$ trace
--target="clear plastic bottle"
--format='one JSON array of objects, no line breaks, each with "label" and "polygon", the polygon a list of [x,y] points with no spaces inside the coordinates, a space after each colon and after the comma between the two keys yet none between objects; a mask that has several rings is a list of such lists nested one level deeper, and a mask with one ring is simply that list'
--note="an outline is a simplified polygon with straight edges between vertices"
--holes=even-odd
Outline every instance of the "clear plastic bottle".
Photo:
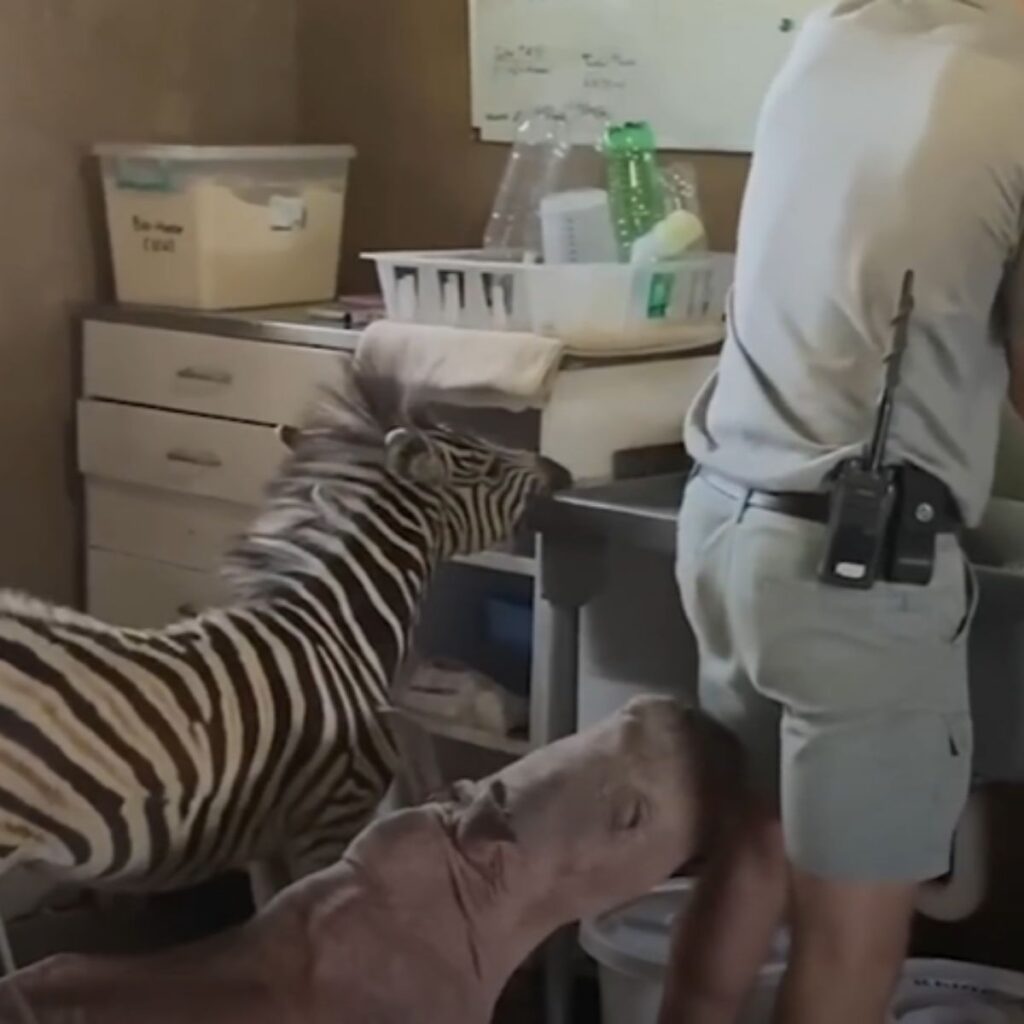
[{"label": "clear plastic bottle", "polygon": [[566,187],[577,188],[607,188],[607,160],[605,150],[605,137],[611,123],[606,112],[583,101],[568,105],[566,112],[567,125],[572,144],[565,171]]},{"label": "clear plastic bottle", "polygon": [[539,108],[532,111],[521,121],[492,210],[484,236],[484,249],[503,253],[520,260],[538,260],[542,251],[542,234],[539,208],[542,200],[548,195],[559,190],[565,167],[571,148],[567,121],[550,108]]},{"label": "clear plastic bottle", "polygon": [[648,234],[667,214],[665,182],[658,165],[656,145],[653,130],[646,122],[631,122],[609,128],[605,137],[609,196],[620,261],[629,262],[635,241]]}]

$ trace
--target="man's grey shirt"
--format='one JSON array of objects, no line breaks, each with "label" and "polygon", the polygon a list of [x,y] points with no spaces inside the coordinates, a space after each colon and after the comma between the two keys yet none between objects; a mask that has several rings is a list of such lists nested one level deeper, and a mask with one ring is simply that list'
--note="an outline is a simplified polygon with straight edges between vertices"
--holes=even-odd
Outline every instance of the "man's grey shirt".
[{"label": "man's grey shirt", "polygon": [[946,481],[970,524],[981,518],[991,487],[1001,408],[1007,385],[1007,293],[1017,273],[1024,203],[1024,7],[1013,0],[846,0],[811,16],[764,104],[743,211],[728,336],[718,371],[693,406],[686,429],[686,447],[699,462],[747,486],[770,490],[819,490],[840,461],[860,451],[870,437],[904,272],[916,272],[916,307],[893,424],[889,461],[914,463]]}]

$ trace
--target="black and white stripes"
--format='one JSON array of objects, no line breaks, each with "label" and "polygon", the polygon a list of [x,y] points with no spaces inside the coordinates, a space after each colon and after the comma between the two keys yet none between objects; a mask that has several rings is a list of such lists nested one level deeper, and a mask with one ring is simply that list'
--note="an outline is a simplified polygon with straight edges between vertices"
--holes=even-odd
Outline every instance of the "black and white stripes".
[{"label": "black and white stripes", "polygon": [[511,533],[531,498],[560,482],[563,472],[535,456],[505,451],[400,412],[395,388],[347,374],[343,391],[332,396],[309,428],[285,437],[293,451],[269,492],[267,507],[228,561],[239,603],[158,631],[120,629],[16,594],[0,594],[0,871],[16,864],[37,864],[65,881],[143,889],[171,888],[265,859],[284,858],[299,872],[332,861],[371,815],[390,779],[395,753],[381,718],[393,677],[404,659],[420,601],[438,561],[495,544]]}]

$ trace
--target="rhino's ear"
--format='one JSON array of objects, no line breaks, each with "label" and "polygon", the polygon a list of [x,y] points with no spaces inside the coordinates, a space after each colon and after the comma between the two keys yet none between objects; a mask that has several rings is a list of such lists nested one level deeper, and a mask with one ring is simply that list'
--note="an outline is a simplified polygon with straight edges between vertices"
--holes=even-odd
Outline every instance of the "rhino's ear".
[{"label": "rhino's ear", "polygon": [[507,810],[507,794],[504,784],[499,780],[492,780],[463,813],[458,829],[459,844],[467,855],[472,855],[474,848],[485,848],[494,844],[516,843],[517,837]]}]

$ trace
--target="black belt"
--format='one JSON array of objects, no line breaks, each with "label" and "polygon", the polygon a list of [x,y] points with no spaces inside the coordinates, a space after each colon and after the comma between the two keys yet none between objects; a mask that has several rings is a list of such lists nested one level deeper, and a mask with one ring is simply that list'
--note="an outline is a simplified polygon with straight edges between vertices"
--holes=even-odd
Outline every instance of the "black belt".
[{"label": "black belt", "polygon": [[[695,469],[694,476],[698,476],[709,486],[720,494],[748,507],[771,511],[791,517],[823,524],[828,523],[830,515],[830,503],[828,494],[812,492],[774,492],[747,488],[701,465]],[[961,526],[961,519],[955,503],[947,491],[946,507],[936,510],[936,533],[957,533]],[[925,472],[914,468],[912,472]]]}]

